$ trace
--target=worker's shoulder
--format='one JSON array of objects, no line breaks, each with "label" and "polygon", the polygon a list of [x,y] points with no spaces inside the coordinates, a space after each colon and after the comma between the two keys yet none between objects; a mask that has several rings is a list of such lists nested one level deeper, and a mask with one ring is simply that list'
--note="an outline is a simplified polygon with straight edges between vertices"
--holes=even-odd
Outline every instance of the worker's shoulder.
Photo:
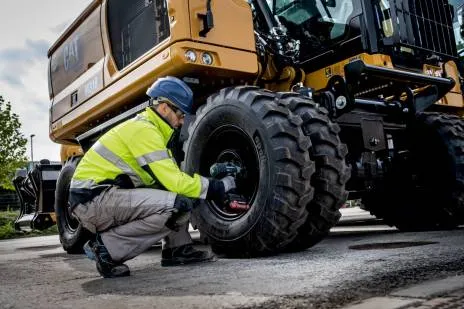
[{"label": "worker's shoulder", "polygon": [[144,114],[145,113],[140,113],[118,125],[119,129],[134,128],[158,129],[156,124],[149,120]]},{"label": "worker's shoulder", "polygon": [[139,114],[134,117],[118,125],[115,129],[119,134],[130,135],[136,137],[141,134],[145,132],[150,134],[161,133],[159,127],[154,123],[150,121],[144,117],[140,114]]}]

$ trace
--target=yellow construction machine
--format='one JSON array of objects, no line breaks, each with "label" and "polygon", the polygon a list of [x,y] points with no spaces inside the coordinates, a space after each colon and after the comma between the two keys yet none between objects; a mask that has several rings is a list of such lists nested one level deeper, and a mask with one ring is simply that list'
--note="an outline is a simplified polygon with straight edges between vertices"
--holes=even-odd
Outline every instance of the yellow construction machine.
[{"label": "yellow construction machine", "polygon": [[[209,169],[215,162],[232,162],[246,171],[239,193],[246,198],[250,206],[246,211],[238,211],[211,202],[199,207],[192,216],[192,224],[215,251],[231,255],[252,256],[305,249],[319,242],[339,220],[341,207],[347,199],[360,198],[367,209],[390,224],[404,230],[418,230],[454,227],[462,222],[464,206],[464,123],[460,117],[464,106],[456,61],[458,57],[453,27],[456,18],[453,5],[444,0],[94,0],[49,49],[50,138],[63,146],[61,171],[55,185],[49,184],[55,193],[54,206],[49,203],[36,211],[35,215],[49,216],[57,222],[63,247],[69,252],[80,251],[89,234],[67,210],[68,191],[70,179],[82,153],[88,150],[101,134],[150,105],[145,91],[158,77],[170,75],[183,79],[194,90],[196,114],[188,116],[180,134],[174,158],[185,172],[209,176]],[[44,164],[37,168],[45,171],[56,167]]]}]

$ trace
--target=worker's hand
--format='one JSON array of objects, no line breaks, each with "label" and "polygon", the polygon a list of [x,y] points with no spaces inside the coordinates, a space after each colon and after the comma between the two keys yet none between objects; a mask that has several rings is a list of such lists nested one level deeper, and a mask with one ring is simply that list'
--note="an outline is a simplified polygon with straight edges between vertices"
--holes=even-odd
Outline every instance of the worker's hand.
[{"label": "worker's hand", "polygon": [[219,180],[223,183],[224,187],[224,192],[226,193],[236,188],[235,178],[231,176],[227,176]]},{"label": "worker's hand", "polygon": [[198,205],[198,201],[181,195],[177,195],[174,203],[172,213],[170,217],[165,224],[165,226],[174,231],[179,231],[179,228],[187,223],[190,217],[190,212]]},{"label": "worker's hand", "polygon": [[178,194],[176,197],[173,207],[180,212],[189,212],[194,208],[196,204],[192,199]]},{"label": "worker's hand", "polygon": [[190,212],[184,212],[174,211],[169,219],[166,221],[165,226],[171,230],[177,232],[179,231],[181,227],[185,225],[189,221],[190,217]]},{"label": "worker's hand", "polygon": [[227,197],[226,193],[236,188],[235,179],[231,176],[227,176],[219,180],[212,178],[209,179],[209,184],[206,199],[214,201],[216,204],[221,205],[226,201]]}]

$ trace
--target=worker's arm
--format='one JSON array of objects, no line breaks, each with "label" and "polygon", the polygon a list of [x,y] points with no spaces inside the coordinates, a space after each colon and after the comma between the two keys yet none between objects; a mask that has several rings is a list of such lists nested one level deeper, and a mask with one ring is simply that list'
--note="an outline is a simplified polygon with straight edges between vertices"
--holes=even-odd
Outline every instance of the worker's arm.
[{"label": "worker's arm", "polygon": [[155,175],[155,181],[159,181],[167,190],[192,198],[200,198],[205,199],[208,191],[209,182],[208,179],[197,174],[191,176],[181,171],[171,156],[163,142],[163,139],[160,132],[155,129],[145,129],[137,132],[137,137],[134,137],[134,142],[129,147],[132,153],[140,166],[150,174]]}]

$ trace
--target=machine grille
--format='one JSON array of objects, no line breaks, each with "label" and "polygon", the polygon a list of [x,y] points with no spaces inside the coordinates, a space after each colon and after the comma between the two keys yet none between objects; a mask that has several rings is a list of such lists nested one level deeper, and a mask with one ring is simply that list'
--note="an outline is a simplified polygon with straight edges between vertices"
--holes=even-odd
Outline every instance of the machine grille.
[{"label": "machine grille", "polygon": [[443,56],[452,57],[457,57],[456,47],[453,29],[453,8],[448,2],[448,0],[409,0],[405,1],[399,0],[391,0],[395,5],[397,18],[399,29],[399,41],[401,45],[412,48],[432,52]]}]

